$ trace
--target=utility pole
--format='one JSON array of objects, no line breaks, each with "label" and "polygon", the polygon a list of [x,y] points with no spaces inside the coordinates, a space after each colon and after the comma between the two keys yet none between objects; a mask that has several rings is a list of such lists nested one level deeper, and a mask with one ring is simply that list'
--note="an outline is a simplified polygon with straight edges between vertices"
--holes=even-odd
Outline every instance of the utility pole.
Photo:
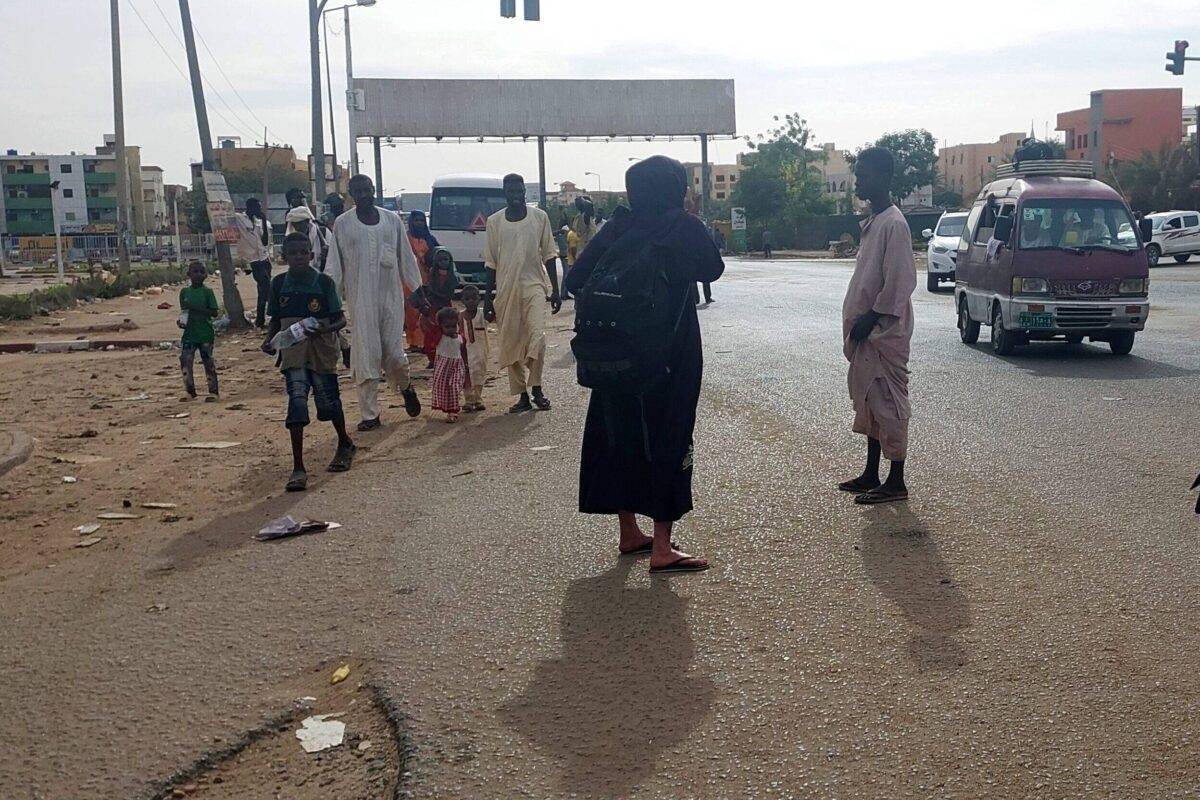
[{"label": "utility pole", "polygon": [[178,194],[176,191],[172,196],[176,257],[177,261],[181,266],[183,262],[182,249],[182,245],[180,233],[178,211]]},{"label": "utility pole", "polygon": [[[343,7],[345,47],[346,51],[347,101],[348,109],[352,112],[357,109],[357,97],[354,91],[353,83],[352,55],[349,11],[351,6],[347,5]],[[357,148],[357,137],[354,127],[353,113],[349,113],[349,145],[352,176],[359,173],[359,162]]]},{"label": "utility pole", "polygon": [[129,186],[128,165],[125,149],[123,102],[122,66],[120,42],[119,0],[110,0],[114,123],[114,167],[116,175],[118,245],[119,259],[119,274],[126,275],[130,272],[130,262],[128,244],[129,206]]},{"label": "utility pole", "polygon": [[[216,169],[211,136],[195,44],[190,12],[189,0],[179,0],[183,33],[187,56],[202,153],[202,170],[209,171]],[[241,330],[248,327],[244,307],[237,288],[229,245],[224,242],[214,242],[222,284],[222,293],[230,330]]]},{"label": "utility pole", "polygon": [[52,204],[52,217],[56,246],[57,277],[60,283],[65,283],[65,273],[62,250],[61,231],[59,220],[59,212],[61,204],[55,200],[60,197],[60,181],[52,181],[50,185]]},{"label": "utility pole", "polygon": [[321,84],[318,28],[323,8],[328,0],[309,0],[310,76],[311,81],[312,143],[312,178],[314,190],[313,204],[317,202],[318,197],[326,194],[326,187],[324,163],[324,150],[323,111],[321,107]]},{"label": "utility pole", "polygon": [[[336,140],[336,128],[332,92],[332,85],[329,61],[328,32],[324,14],[321,15],[324,40],[324,49],[327,95],[330,118],[330,130],[333,165],[334,191],[338,192],[338,164]],[[318,198],[323,201],[324,197]]]},{"label": "utility pole", "polygon": [[700,135],[701,159],[701,190],[698,210],[701,219],[706,219],[706,214],[708,202],[710,173],[709,168],[708,145],[708,137],[705,133]]}]

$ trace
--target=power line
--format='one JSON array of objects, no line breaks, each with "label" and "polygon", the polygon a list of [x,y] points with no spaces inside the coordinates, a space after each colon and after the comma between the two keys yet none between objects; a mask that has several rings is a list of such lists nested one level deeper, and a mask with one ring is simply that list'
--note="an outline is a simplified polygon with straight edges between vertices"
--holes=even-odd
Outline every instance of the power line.
[{"label": "power line", "polygon": [[[243,134],[248,130],[253,131],[256,127],[249,123],[238,114],[209,80],[202,75],[201,80],[213,95],[219,100],[242,127],[238,128],[238,132]],[[181,47],[187,48],[179,33],[175,30],[170,21],[163,12],[160,6],[155,2],[156,7],[166,23],[169,30]],[[132,5],[132,0],[127,1]]]},{"label": "power line", "polygon": [[[202,33],[193,23],[193,29],[218,70],[237,98],[248,112],[261,127],[269,131],[269,127],[255,112],[242,96],[231,79],[223,68],[220,61],[212,51]],[[170,24],[168,19],[157,0],[152,0],[162,17]],[[278,139],[278,134],[274,134]]]},{"label": "power line", "polygon": [[[183,79],[190,84],[190,78],[178,64],[153,31],[132,0],[127,0],[127,4],[139,19],[152,39]],[[211,111],[218,117],[231,129],[241,133],[246,132],[238,126],[232,123],[218,109],[212,108]],[[255,134],[250,134],[251,139]]]}]

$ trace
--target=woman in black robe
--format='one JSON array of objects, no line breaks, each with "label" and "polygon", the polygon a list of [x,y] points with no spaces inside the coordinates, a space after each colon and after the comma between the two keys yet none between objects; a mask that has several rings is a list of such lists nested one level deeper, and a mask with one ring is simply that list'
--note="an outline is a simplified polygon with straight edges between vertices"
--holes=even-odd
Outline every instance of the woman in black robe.
[{"label": "woman in black robe", "polygon": [[[625,175],[631,211],[619,209],[579,257],[566,280],[567,292],[578,293],[606,252],[618,242],[654,239],[669,250],[667,274],[672,296],[680,303],[680,320],[671,342],[670,375],[664,384],[640,396],[593,390],[582,442],[580,485],[580,512],[618,515],[620,531],[619,549],[622,555],[650,552],[650,572],[685,572],[707,570],[707,560],[678,551],[671,539],[672,525],[692,509],[693,434],[703,369],[701,332],[693,298],[696,282],[715,282],[725,270],[722,258],[701,221],[683,211],[688,177],[681,163],[661,155],[634,164]],[[653,537],[638,526],[637,513],[654,520]]]}]

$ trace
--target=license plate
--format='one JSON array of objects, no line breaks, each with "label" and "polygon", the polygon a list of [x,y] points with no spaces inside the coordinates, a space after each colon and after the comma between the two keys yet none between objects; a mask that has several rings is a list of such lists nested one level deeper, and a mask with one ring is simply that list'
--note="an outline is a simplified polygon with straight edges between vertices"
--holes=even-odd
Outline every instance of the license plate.
[{"label": "license plate", "polygon": [[1020,327],[1028,329],[1041,329],[1053,327],[1053,315],[1050,313],[1035,313],[1023,312],[1018,314],[1018,323]]}]

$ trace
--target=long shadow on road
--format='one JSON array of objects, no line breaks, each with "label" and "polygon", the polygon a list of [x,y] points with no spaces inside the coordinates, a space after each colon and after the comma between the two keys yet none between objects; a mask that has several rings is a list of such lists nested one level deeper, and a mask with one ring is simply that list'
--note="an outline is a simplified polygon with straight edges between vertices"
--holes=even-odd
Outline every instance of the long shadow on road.
[{"label": "long shadow on road", "polygon": [[503,721],[563,763],[562,795],[593,797],[625,797],[655,773],[658,757],[683,742],[708,714],[714,702],[715,688],[709,676],[689,673],[696,651],[686,617],[687,601],[673,592],[667,579],[653,579],[650,586],[626,587],[626,579],[633,565],[645,562],[626,558],[603,574],[574,581],[566,592],[561,621],[562,657],[539,662],[528,687],[499,710]]},{"label": "long shadow on road", "polygon": [[955,583],[926,524],[904,504],[872,507],[864,511],[865,525],[862,536],[862,559],[866,574],[883,595],[898,608],[910,628],[909,657],[919,668],[949,671],[965,666],[969,659],[969,654],[958,638],[970,625],[970,609],[965,593]]}]

